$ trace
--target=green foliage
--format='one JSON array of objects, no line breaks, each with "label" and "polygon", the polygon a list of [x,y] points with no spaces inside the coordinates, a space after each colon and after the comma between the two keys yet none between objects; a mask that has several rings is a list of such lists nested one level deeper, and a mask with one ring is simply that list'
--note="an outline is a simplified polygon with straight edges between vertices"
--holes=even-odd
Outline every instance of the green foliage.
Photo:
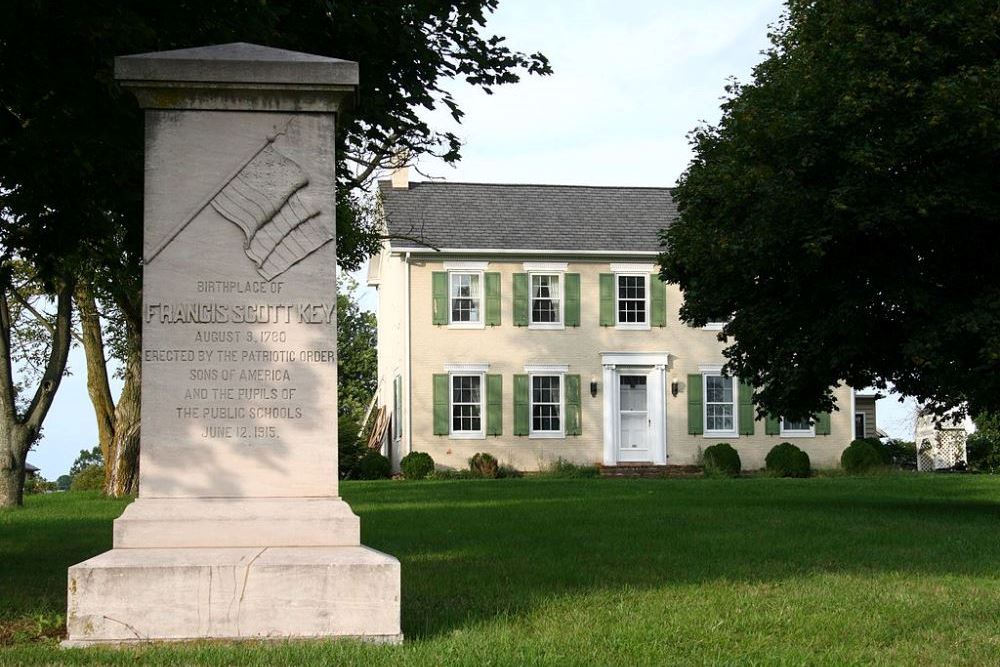
[{"label": "green foliage", "polygon": [[571,479],[596,478],[600,476],[599,469],[595,466],[579,465],[559,457],[552,461],[541,471],[540,476],[558,478]]},{"label": "green foliage", "polygon": [[388,479],[391,475],[391,464],[388,459],[377,451],[368,449],[360,458],[354,470],[353,479],[368,480]]},{"label": "green foliage", "polygon": [[523,473],[512,465],[506,464],[499,464],[497,471],[497,478],[502,479],[514,479],[523,477]]},{"label": "green foliage", "polygon": [[717,443],[706,448],[702,456],[704,472],[705,476],[739,476],[742,469],[742,464],[738,453],[729,443]]},{"label": "green foliage", "polygon": [[72,482],[72,478],[69,474],[65,474],[58,477],[56,481],[56,485],[57,489],[61,491],[65,491],[69,490]]},{"label": "green foliage", "polygon": [[105,473],[103,465],[88,465],[83,468],[73,475],[72,482],[70,486],[70,491],[103,491],[104,485],[104,477]]},{"label": "green foliage", "polygon": [[789,442],[783,442],[772,448],[765,458],[765,467],[769,474],[780,477],[809,477],[811,472],[811,464],[808,454]]},{"label": "green foliage", "polygon": [[99,445],[89,450],[81,450],[78,456],[74,461],[69,471],[71,478],[84,469],[91,466],[99,466],[103,467],[104,463],[102,453]]},{"label": "green foliage", "polygon": [[915,442],[892,439],[881,445],[885,462],[890,465],[907,470],[915,470],[917,463]]},{"label": "green foliage", "polygon": [[886,461],[880,444],[875,446],[869,439],[855,439],[841,454],[841,465],[844,470],[851,473],[868,472],[884,465]]},{"label": "green foliage", "polygon": [[360,459],[369,450],[359,436],[359,425],[356,419],[351,415],[338,417],[338,475],[340,479],[349,479],[354,477],[354,472]]},{"label": "green foliage", "polygon": [[375,314],[360,308],[358,284],[344,272],[339,281],[337,298],[338,414],[342,416],[350,415],[358,421],[362,419],[377,385],[377,327]]},{"label": "green foliage", "polygon": [[977,430],[969,436],[966,444],[967,452],[967,461],[970,468],[979,472],[994,473],[1000,473],[1000,412],[978,414],[974,419]]},{"label": "green foliage", "polygon": [[39,474],[35,474],[26,476],[24,487],[24,494],[40,494],[57,490],[57,484],[47,480]]},{"label": "green foliage", "polygon": [[974,411],[1000,405],[1000,272],[1000,168],[1000,15],[993,0],[898,3],[790,0],[785,17],[772,29],[772,46],[750,82],[729,84],[719,125],[698,127],[691,136],[695,157],[674,191],[681,217],[662,234],[661,276],[684,289],[683,320],[699,326],[723,313],[733,315],[724,331],[728,371],[755,386],[759,407],[772,414],[803,415],[830,410],[833,385],[880,386],[891,381],[899,392],[935,403],[938,410],[967,401]]},{"label": "green foliage", "polygon": [[437,468],[429,474],[426,479],[433,480],[449,480],[474,479],[475,477],[471,470],[467,469],[443,468]]},{"label": "green foliage", "polygon": [[400,468],[403,474],[406,479],[419,480],[425,479],[435,469],[435,465],[431,456],[424,452],[412,452],[402,458],[400,462]]},{"label": "green foliage", "polygon": [[473,455],[469,460],[469,468],[474,477],[487,478],[496,479],[499,474],[499,465],[497,459],[488,453],[478,452]]}]

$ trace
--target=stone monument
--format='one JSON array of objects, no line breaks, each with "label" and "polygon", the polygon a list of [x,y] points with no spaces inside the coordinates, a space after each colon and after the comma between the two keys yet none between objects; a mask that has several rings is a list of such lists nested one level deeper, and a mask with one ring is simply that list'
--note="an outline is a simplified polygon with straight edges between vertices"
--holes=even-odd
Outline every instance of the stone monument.
[{"label": "stone monument", "polygon": [[396,559],[360,545],[360,520],[338,495],[334,129],[338,110],[356,95],[358,63],[241,43],[119,57],[115,77],[134,92],[145,111],[145,175],[141,453],[139,498],[114,523],[114,549],[68,569],[68,646],[160,640],[349,637],[395,642],[400,635],[400,565]]}]

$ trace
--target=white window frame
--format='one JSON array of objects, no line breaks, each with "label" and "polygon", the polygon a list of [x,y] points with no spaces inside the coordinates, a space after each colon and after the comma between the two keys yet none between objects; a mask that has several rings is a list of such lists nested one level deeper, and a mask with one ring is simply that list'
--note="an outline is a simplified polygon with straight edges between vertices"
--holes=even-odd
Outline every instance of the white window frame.
[{"label": "white window frame", "polygon": [[[449,435],[450,439],[485,439],[486,413],[486,371],[470,368],[466,369],[458,368],[449,369]],[[454,431],[454,379],[458,377],[478,377],[480,384],[480,398],[479,402],[480,412],[480,429],[476,431]]]},{"label": "white window frame", "polygon": [[703,438],[720,438],[735,439],[739,438],[739,384],[736,377],[729,378],[732,383],[732,399],[733,429],[716,430],[709,430],[707,412],[708,400],[707,377],[727,377],[721,372],[721,368],[702,368],[702,408]]},{"label": "white window frame", "polygon": [[[866,437],[867,427],[867,422],[866,413],[859,411],[855,411],[855,420],[853,426],[854,433],[855,439],[864,438]],[[857,419],[860,415],[861,419],[861,434],[859,437],[857,434]]]},{"label": "white window frame", "polygon": [[[539,269],[528,270],[528,328],[544,330],[565,330],[565,270]],[[558,322],[533,322],[533,304],[534,298],[533,280],[535,276],[546,276],[557,277],[559,282],[558,307]]]},{"label": "white window frame", "polygon": [[800,429],[785,429],[785,419],[783,416],[779,418],[779,429],[781,437],[796,438],[804,438],[815,437],[815,420],[811,420],[811,425],[808,430]]},{"label": "white window frame", "polygon": [[724,327],[727,322],[707,322],[701,329],[707,331],[721,331]]},{"label": "white window frame", "polygon": [[[401,441],[403,430],[402,414],[403,410],[403,385],[402,376],[399,372],[395,372],[393,380],[393,422],[392,441],[397,443]],[[396,380],[399,379],[399,396],[396,395]]]},{"label": "white window frame", "polygon": [[[527,367],[529,382],[529,439],[565,439],[566,412],[565,381],[566,367]],[[559,417],[560,429],[556,431],[535,431],[534,426],[534,408],[535,404],[533,387],[534,377],[559,377]]]},{"label": "white window frame", "polygon": [[[614,273],[614,306],[615,328],[623,330],[651,330],[650,275],[648,272],[630,271],[623,271]],[[642,277],[644,280],[644,308],[645,322],[622,322],[619,320],[620,312],[619,282],[621,277]]]},{"label": "white window frame", "polygon": [[[485,329],[485,290],[484,271],[481,269],[463,268],[448,268],[448,308],[449,328],[458,329]],[[463,275],[478,276],[479,287],[478,306],[478,311],[479,317],[478,321],[456,321],[452,320],[453,312],[453,278],[458,275]]]}]

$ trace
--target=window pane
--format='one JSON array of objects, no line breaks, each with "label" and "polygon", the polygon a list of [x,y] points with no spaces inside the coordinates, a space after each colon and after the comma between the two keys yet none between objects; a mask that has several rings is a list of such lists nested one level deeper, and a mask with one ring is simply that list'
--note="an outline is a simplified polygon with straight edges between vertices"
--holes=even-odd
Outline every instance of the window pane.
[{"label": "window pane", "polygon": [[559,300],[560,292],[558,275],[551,275],[531,274],[531,322],[536,323],[556,323],[560,322],[559,313]]},{"label": "window pane", "polygon": [[783,419],[783,429],[787,431],[809,431],[812,426],[811,420],[807,419],[801,420],[803,419],[797,420]]},{"label": "window pane", "polygon": [[451,322],[480,322],[480,278],[479,274],[453,273],[450,275],[451,295]]},{"label": "window pane", "polygon": [[452,431],[481,431],[481,378],[477,376],[452,376]]},{"label": "window pane", "polygon": [[533,431],[560,431],[560,376],[532,376],[532,390],[531,394],[532,402],[531,410]]}]

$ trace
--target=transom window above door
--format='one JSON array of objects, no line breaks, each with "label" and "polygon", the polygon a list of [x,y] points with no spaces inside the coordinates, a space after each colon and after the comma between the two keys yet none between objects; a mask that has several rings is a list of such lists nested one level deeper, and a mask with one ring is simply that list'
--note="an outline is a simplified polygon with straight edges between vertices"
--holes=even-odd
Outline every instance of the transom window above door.
[{"label": "transom window above door", "polygon": [[480,325],[482,321],[482,274],[477,272],[460,272],[454,271],[449,273],[450,315],[450,323],[455,324]]},{"label": "transom window above door", "polygon": [[562,282],[560,274],[549,274],[531,273],[530,278],[530,325],[561,325],[563,320],[562,311],[563,300],[562,295]]},{"label": "transom window above door", "polygon": [[616,297],[617,309],[617,323],[619,327],[634,328],[649,328],[648,313],[648,275],[626,275],[616,275],[617,293]]}]

